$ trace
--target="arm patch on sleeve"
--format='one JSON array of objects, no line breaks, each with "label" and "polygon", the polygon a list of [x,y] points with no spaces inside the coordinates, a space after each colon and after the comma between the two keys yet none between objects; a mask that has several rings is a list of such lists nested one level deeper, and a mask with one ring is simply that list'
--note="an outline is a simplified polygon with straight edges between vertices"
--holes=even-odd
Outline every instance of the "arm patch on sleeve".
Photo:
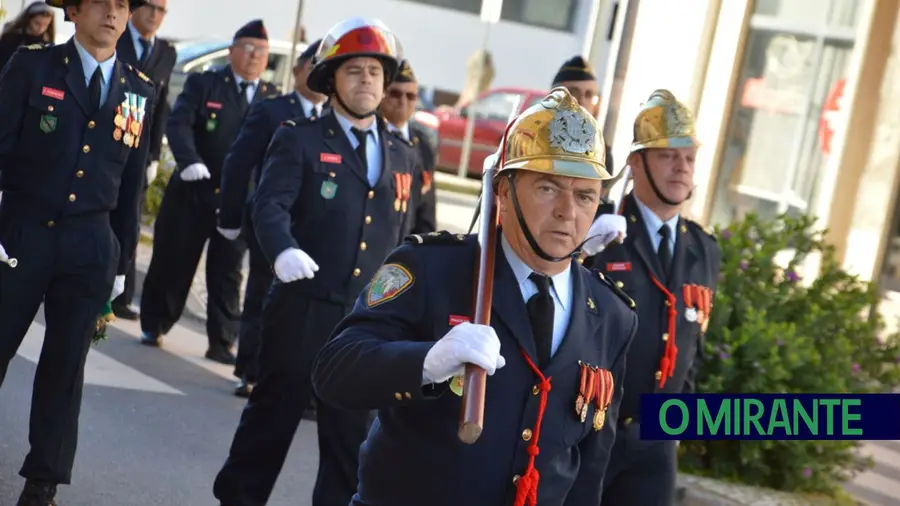
[{"label": "arm patch on sleeve", "polygon": [[415,279],[411,272],[403,265],[396,263],[386,264],[379,268],[368,288],[366,300],[367,307],[371,308],[389,301],[396,298],[411,287],[414,283]]}]

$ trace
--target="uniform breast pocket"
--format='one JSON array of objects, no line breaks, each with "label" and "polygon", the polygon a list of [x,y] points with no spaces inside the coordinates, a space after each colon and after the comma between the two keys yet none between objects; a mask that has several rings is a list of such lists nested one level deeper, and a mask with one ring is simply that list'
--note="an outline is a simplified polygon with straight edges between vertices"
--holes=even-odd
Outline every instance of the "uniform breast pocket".
[{"label": "uniform breast pocket", "polygon": [[645,294],[651,281],[641,276],[639,272],[632,271],[612,272],[607,271],[605,275],[614,282],[617,287],[624,291],[627,295],[633,299],[639,299],[641,295]]},{"label": "uniform breast pocket", "polygon": [[76,121],[83,122],[84,118],[80,118],[69,109],[76,106],[65,102],[61,97],[65,97],[64,92],[46,88],[44,93],[54,94],[54,97],[38,94],[30,96],[24,126],[24,139],[30,138],[42,143],[56,138],[72,123]]},{"label": "uniform breast pocket", "polygon": [[218,130],[222,119],[223,107],[224,107],[222,103],[214,100],[208,100],[201,109],[199,114],[198,123],[200,129],[208,133],[213,133]]},{"label": "uniform breast pocket", "polygon": [[333,155],[338,158],[331,162],[321,161],[315,166],[311,180],[312,190],[315,191],[321,201],[320,204],[326,209],[336,209],[339,205],[339,200],[338,198],[343,178],[344,167],[339,163],[333,162],[341,159],[339,155]]}]

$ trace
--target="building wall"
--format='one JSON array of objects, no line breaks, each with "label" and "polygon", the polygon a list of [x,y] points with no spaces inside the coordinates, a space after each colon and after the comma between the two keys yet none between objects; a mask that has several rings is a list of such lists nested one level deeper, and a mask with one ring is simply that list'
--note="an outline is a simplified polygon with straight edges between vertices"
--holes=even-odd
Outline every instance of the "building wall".
[{"label": "building wall", "polygon": [[[343,19],[353,16],[375,17],[383,21],[396,32],[423,85],[458,93],[465,83],[466,65],[470,56],[482,46],[484,30],[478,15],[401,0],[304,0],[303,25],[310,41],[320,37],[333,25]],[[583,51],[591,22],[593,0],[576,0],[573,31],[569,32],[504,21],[492,26],[488,47],[494,55],[495,73],[494,86],[511,86],[540,89],[548,88],[553,76],[563,61]],[[169,0],[169,13],[160,32],[162,36],[180,39],[202,37],[230,38],[239,27],[252,18],[263,18],[272,38],[291,40],[298,0]],[[596,48],[594,66],[601,73],[606,67],[606,53],[600,43]],[[62,22],[61,12],[57,19],[63,40],[72,34],[72,25]],[[611,11],[614,0],[600,0],[599,12],[601,19]],[[14,16],[19,10],[17,5],[7,7]],[[597,32],[606,33],[607,26],[599,26]]]}]

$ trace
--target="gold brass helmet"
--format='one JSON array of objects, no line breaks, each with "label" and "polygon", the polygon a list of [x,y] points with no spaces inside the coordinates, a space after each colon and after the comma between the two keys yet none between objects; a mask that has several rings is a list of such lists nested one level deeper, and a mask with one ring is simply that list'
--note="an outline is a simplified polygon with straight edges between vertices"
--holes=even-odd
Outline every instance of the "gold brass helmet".
[{"label": "gold brass helmet", "polygon": [[660,89],[653,92],[638,114],[634,124],[634,135],[631,152],[655,148],[672,148],[699,147],[700,144],[696,137],[693,114],[685,105],[678,101],[670,91],[664,89]]},{"label": "gold brass helmet", "polygon": [[541,101],[522,112],[508,129],[505,146],[505,157],[494,178],[495,190],[501,174],[517,169],[569,177],[598,180],[611,179],[605,164],[605,142],[596,121],[574,98],[565,87],[556,87]]}]

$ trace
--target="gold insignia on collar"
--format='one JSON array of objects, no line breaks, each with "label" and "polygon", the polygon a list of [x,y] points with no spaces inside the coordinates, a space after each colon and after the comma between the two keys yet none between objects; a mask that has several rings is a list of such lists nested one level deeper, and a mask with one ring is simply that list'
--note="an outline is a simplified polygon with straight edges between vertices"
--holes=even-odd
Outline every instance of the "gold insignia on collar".
[{"label": "gold insignia on collar", "polygon": [[596,310],[596,305],[592,298],[589,297],[587,300],[587,304],[588,308],[592,311]]},{"label": "gold insignia on collar", "polygon": [[126,79],[123,77],[120,78],[120,83],[124,84],[126,83]]},{"label": "gold insignia on collar", "polygon": [[69,61],[69,58],[67,57],[64,58],[64,63],[68,65]]},{"label": "gold insignia on collar", "polygon": [[637,220],[636,216],[632,214],[632,215],[629,216],[629,220],[632,222],[636,222]]},{"label": "gold insignia on collar", "polygon": [[685,224],[681,224],[680,227],[680,232],[682,233],[686,233],[687,231],[687,227]]}]

